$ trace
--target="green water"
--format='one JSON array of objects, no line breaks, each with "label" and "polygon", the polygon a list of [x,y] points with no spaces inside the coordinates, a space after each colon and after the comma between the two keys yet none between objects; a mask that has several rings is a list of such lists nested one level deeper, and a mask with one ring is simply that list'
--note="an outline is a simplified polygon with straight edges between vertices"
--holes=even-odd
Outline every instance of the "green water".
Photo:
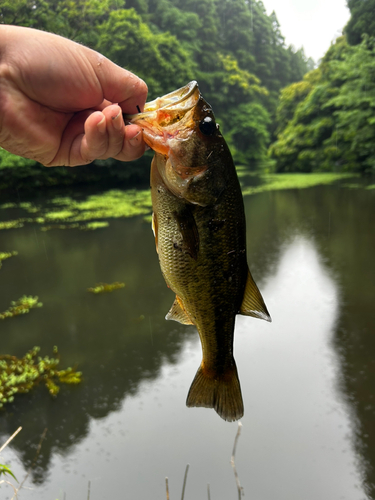
[{"label": "green water", "polygon": [[[0,213],[0,221],[21,220],[24,227],[0,230],[0,252],[19,252],[1,263],[0,275],[0,312],[23,295],[38,296],[43,306],[24,315],[0,321],[0,352],[21,356],[34,345],[41,345],[41,354],[50,354],[54,345],[58,346],[63,366],[76,365],[84,373],[81,385],[62,387],[59,396],[52,400],[43,386],[0,411],[0,444],[21,424],[24,429],[0,457],[10,464],[19,480],[33,461],[42,432],[48,430],[37,462],[20,498],[44,500],[86,499],[89,480],[91,484],[90,498],[165,498],[165,476],[169,477],[171,499],[180,497],[186,463],[190,463],[185,499],[207,498],[207,482],[213,499],[238,498],[230,460],[237,425],[224,422],[211,410],[185,408],[185,397],[200,361],[200,346],[195,328],[163,320],[174,298],[161,276],[149,222],[148,196],[113,191],[105,198],[113,201],[117,216],[96,197],[96,206],[86,194],[71,194],[74,204],[61,194],[58,201],[43,195],[35,199],[10,199]],[[235,336],[235,354],[244,397],[245,413],[236,459],[238,472],[247,499],[362,499],[375,497],[375,333],[375,260],[375,191],[357,178],[300,189],[289,188],[270,190],[256,188],[245,199],[249,264],[273,318],[272,325],[250,318],[238,317]],[[86,289],[100,282],[110,283],[125,282],[125,287],[106,294],[90,294]],[[106,222],[94,231],[84,230],[86,221]],[[139,216],[125,209],[125,198],[130,207],[142,207]],[[2,485],[0,498],[11,498],[13,492]],[[87,216],[87,210],[96,210],[93,217]]]}]

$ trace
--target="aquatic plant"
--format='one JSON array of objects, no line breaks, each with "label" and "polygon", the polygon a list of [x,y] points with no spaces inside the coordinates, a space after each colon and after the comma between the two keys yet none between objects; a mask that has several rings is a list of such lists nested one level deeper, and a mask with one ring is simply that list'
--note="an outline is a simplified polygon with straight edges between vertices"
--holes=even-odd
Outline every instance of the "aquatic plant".
[{"label": "aquatic plant", "polygon": [[44,226],[40,230],[45,232],[54,229],[65,229],[80,228],[80,226],[77,222],[77,224],[59,224]]},{"label": "aquatic plant", "polygon": [[3,473],[4,477],[5,475],[9,475],[15,479],[18,482],[16,478],[8,466],[4,464],[0,464],[0,477]]},{"label": "aquatic plant", "polygon": [[58,370],[57,367],[60,361],[57,346],[53,348],[54,358],[46,356],[43,358],[39,356],[40,347],[36,346],[27,353],[24,357],[20,358],[10,355],[0,355],[0,407],[7,403],[13,402],[15,394],[27,393],[42,381],[52,396],[56,396],[60,389],[57,383],[76,384],[80,383],[82,374],[74,369],[70,367],[64,370]]},{"label": "aquatic plant", "polygon": [[17,220],[12,220],[8,221],[0,222],[0,230],[6,229],[19,228],[23,227],[23,219],[19,219]]},{"label": "aquatic plant", "polygon": [[109,223],[105,221],[92,221],[94,222],[89,222],[85,224],[80,226],[80,229],[85,230],[95,230],[101,228],[108,227],[109,225]]},{"label": "aquatic plant", "polygon": [[38,301],[38,296],[32,297],[34,296],[27,296],[25,295],[16,301],[12,301],[9,309],[0,314],[0,319],[10,318],[21,314],[25,314],[29,312],[33,308],[42,307],[42,303]]},{"label": "aquatic plant", "polygon": [[10,252],[0,252],[0,269],[2,266],[2,261],[7,259],[13,256],[19,255],[17,251],[12,251]]},{"label": "aquatic plant", "polygon": [[[331,184],[338,181],[356,177],[356,174],[317,173],[303,174],[289,173],[291,174],[268,174],[260,177],[263,182],[259,185],[242,187],[242,192],[244,196],[268,191],[291,189],[302,189],[322,185]],[[244,180],[246,173],[241,172],[240,181]]]},{"label": "aquatic plant", "polygon": [[140,215],[150,215],[152,207],[151,199],[149,190],[139,190],[134,189],[125,191],[115,190],[110,190],[103,193],[88,196],[85,200],[77,200],[70,197],[57,197],[49,201],[49,206],[40,206],[27,202],[23,202],[19,204],[13,203],[8,203],[0,205],[0,209],[6,209],[21,208],[25,210],[35,218],[22,218],[0,223],[0,229],[9,229],[15,227],[22,227],[25,222],[33,222],[43,225],[40,230],[45,231],[53,229],[69,229],[74,228],[84,230],[94,230],[108,226],[109,222],[102,219],[130,217]]},{"label": "aquatic plant", "polygon": [[87,291],[95,294],[111,292],[114,290],[123,288],[125,287],[125,283],[119,282],[115,282],[111,284],[104,283],[100,283],[91,288],[87,288]]},{"label": "aquatic plant", "polygon": [[[52,229],[66,229],[95,230],[109,226],[108,218],[124,218],[142,215],[145,222],[150,222],[152,209],[150,191],[133,189],[124,191],[118,190],[110,190],[102,193],[91,195],[82,201],[67,196],[63,197],[59,196],[48,201],[48,205],[43,206],[27,202],[18,203],[8,203],[0,205],[0,209],[23,209],[33,217],[25,217],[0,223],[0,229],[22,228],[28,222],[40,224],[42,231],[48,231]],[[356,174],[321,173],[303,174],[274,174],[256,175],[245,166],[237,166],[237,173],[240,179],[243,196],[269,191],[285,189],[300,189],[355,178]]]}]

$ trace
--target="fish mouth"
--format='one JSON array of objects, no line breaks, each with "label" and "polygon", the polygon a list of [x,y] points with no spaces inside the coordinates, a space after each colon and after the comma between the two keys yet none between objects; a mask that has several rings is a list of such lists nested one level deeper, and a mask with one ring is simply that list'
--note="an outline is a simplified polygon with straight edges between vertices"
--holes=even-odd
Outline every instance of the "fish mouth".
[{"label": "fish mouth", "polygon": [[168,155],[170,149],[169,144],[170,140],[190,133],[187,127],[182,124],[187,113],[195,107],[200,97],[199,87],[197,81],[192,81],[185,86],[145,104],[143,112],[131,115],[124,115],[125,123],[136,124],[142,128],[144,140],[154,151],[166,155]]},{"label": "fish mouth", "polygon": [[126,120],[134,123],[147,117],[148,118],[154,113],[161,109],[170,110],[172,111],[177,109],[182,111],[183,109],[190,110],[195,104],[197,99],[194,99],[194,95],[198,89],[198,84],[196,81],[192,81],[183,87],[156,99],[145,104],[144,111],[140,113],[129,115],[124,115]]}]

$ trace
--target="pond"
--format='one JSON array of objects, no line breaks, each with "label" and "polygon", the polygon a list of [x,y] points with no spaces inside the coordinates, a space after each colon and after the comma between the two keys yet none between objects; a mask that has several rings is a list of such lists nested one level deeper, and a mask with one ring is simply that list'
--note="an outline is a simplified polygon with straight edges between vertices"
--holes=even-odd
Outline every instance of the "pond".
[{"label": "pond", "polygon": [[[201,359],[201,348],[196,328],[163,320],[174,299],[161,276],[148,216],[149,202],[141,196],[141,216],[111,218],[105,212],[95,231],[83,230],[76,221],[79,204],[89,199],[82,193],[68,214],[48,216],[52,206],[68,211],[69,201],[61,196],[56,203],[41,195],[37,200],[20,200],[0,210],[1,221],[23,219],[23,227],[0,230],[0,252],[19,252],[4,262],[0,271],[0,313],[22,295],[38,296],[43,305],[26,314],[0,321],[0,354],[24,355],[33,345],[41,345],[41,355],[51,355],[54,345],[58,345],[62,366],[76,366],[84,373],[82,383],[76,386],[62,385],[59,394],[54,400],[42,385],[0,410],[0,445],[22,424],[23,430],[1,454],[0,463],[8,463],[21,482],[34,460],[45,427],[47,432],[34,466],[19,495],[20,500],[75,500],[92,499],[115,498],[166,499],[165,477],[168,476],[170,500],[181,498],[185,469],[190,463],[184,500],[209,498],[216,500],[239,498],[230,459],[238,424],[223,422],[213,410],[185,407],[186,396]],[[361,500],[375,498],[375,258],[375,190],[371,184],[343,181],[301,189],[254,190],[245,199],[249,264],[272,316],[272,324],[244,316],[237,316],[234,349],[246,409],[234,459],[245,497],[252,500],[333,499]],[[125,287],[106,294],[91,294],[86,289],[98,283],[125,282]],[[0,499],[12,498],[13,490],[5,485],[0,486]]]}]

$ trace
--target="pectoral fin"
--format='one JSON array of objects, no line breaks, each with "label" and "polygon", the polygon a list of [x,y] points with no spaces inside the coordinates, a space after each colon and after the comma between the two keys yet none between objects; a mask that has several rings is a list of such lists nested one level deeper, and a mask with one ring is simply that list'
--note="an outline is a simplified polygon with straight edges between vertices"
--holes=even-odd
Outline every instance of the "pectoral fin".
[{"label": "pectoral fin", "polygon": [[182,243],[180,249],[184,252],[188,253],[194,260],[197,260],[199,248],[199,234],[195,219],[191,209],[187,205],[184,209],[179,212],[174,213],[178,226],[180,232],[182,236]]},{"label": "pectoral fin", "polygon": [[193,325],[193,324],[187,313],[184,308],[181,301],[177,295],[171,308],[167,314],[165,318],[167,320],[173,320],[185,325]]},{"label": "pectoral fin", "polygon": [[262,296],[256,284],[253,279],[249,270],[248,269],[248,274],[247,279],[243,301],[240,310],[240,314],[254,317],[265,320],[270,322],[272,321]]},{"label": "pectoral fin", "polygon": [[158,226],[157,217],[155,212],[153,212],[152,217],[152,229],[155,239],[156,250],[158,254]]}]

